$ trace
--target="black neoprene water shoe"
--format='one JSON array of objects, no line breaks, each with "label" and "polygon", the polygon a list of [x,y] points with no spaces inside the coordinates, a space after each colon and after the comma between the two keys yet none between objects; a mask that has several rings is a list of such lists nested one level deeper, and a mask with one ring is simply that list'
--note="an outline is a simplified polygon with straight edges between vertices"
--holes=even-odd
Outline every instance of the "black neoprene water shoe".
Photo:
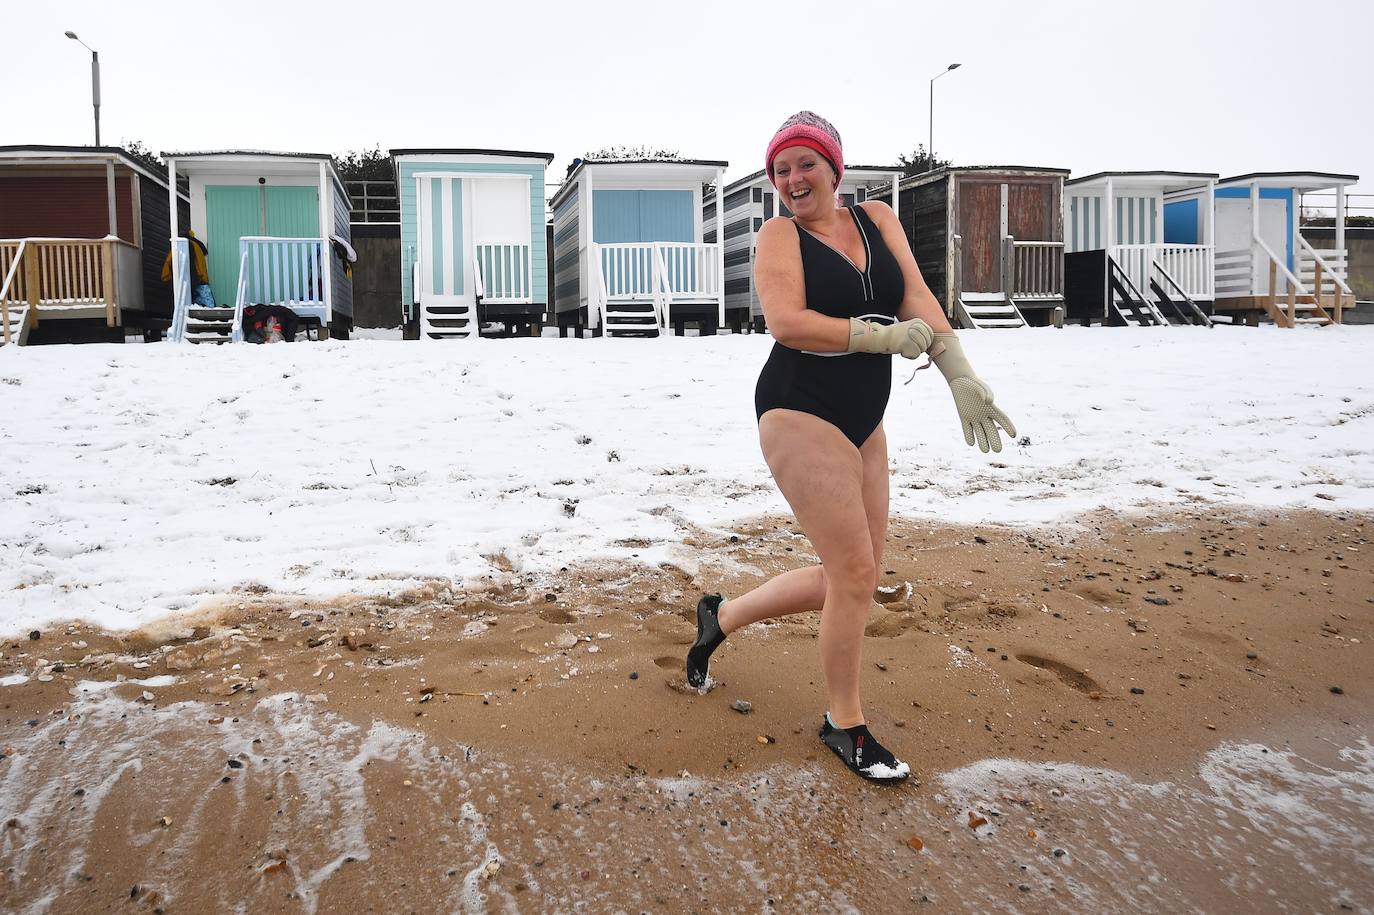
[{"label": "black neoprene water shoe", "polygon": [[698,631],[696,640],[687,655],[686,672],[688,684],[697,689],[703,688],[707,681],[710,656],[725,638],[725,634],[721,631],[718,621],[718,611],[724,599],[719,593],[702,597],[697,606],[697,621]]},{"label": "black neoprene water shoe", "polygon": [[910,768],[875,740],[863,724],[848,728],[839,728],[832,723],[827,712],[819,736],[824,744],[832,749],[845,765],[864,779],[883,784],[897,784],[910,776]]}]

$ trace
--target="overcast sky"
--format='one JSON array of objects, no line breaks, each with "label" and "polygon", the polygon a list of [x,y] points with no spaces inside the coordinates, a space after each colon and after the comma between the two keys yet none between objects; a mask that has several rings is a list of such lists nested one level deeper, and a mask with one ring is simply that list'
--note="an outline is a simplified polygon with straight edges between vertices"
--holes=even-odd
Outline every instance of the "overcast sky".
[{"label": "overcast sky", "polygon": [[727,181],[756,171],[771,132],[795,109],[812,108],[837,124],[850,162],[883,165],[927,140],[929,79],[954,61],[963,65],[935,83],[935,150],[958,163],[1060,166],[1081,175],[1104,170],[1158,169],[1221,172],[1318,170],[1362,175],[1359,192],[1374,194],[1374,73],[1367,60],[1374,1],[1328,0],[1306,12],[1286,0],[1107,2],[997,0],[943,4],[849,0],[827,2],[547,3],[513,0],[480,6],[457,2],[306,3],[289,0],[137,5],[71,0],[46,4],[13,4],[5,11],[0,76],[5,98],[0,143],[92,143],[89,54],[62,34],[70,28],[102,55],[102,140],[108,144],[140,140],[155,150],[253,148],[317,152],[426,146],[502,148],[554,152],[553,182],[573,156],[607,145],[644,143],[675,149],[687,157],[730,160]]}]

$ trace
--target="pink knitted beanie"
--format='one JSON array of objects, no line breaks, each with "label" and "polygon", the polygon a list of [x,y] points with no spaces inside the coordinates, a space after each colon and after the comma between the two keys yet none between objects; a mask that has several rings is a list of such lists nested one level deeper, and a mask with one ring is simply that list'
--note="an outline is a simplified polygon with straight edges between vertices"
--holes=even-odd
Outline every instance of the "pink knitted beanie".
[{"label": "pink knitted beanie", "polygon": [[773,160],[780,150],[793,146],[805,146],[825,157],[835,171],[837,188],[844,169],[844,162],[840,135],[831,123],[813,112],[804,110],[788,118],[779,129],[768,144],[766,155],[766,170],[771,180],[773,176]]}]

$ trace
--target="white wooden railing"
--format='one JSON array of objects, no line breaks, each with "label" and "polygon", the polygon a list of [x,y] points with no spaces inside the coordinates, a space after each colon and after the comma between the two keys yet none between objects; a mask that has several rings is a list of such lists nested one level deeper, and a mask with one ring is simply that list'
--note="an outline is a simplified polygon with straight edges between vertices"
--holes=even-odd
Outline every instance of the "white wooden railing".
[{"label": "white wooden railing", "polygon": [[600,267],[606,298],[639,301],[652,301],[656,291],[657,272],[653,252],[654,244],[617,243],[613,244],[594,244],[594,260]]},{"label": "white wooden railing", "polygon": [[242,313],[247,305],[283,305],[300,315],[314,315],[327,324],[329,308],[325,282],[325,271],[330,268],[326,258],[324,240],[319,238],[242,237],[240,241],[241,256],[238,288],[236,293],[233,338],[236,343],[242,340]]},{"label": "white wooden railing", "polygon": [[1254,254],[1251,248],[1217,251],[1214,261],[1215,293],[1219,297],[1251,296],[1254,292],[1253,272],[1254,268]]},{"label": "white wooden railing", "polygon": [[174,263],[173,314],[167,341],[175,343],[183,342],[192,298],[192,284],[189,239],[180,237],[172,240],[171,251]]},{"label": "white wooden railing", "polygon": [[487,303],[528,303],[532,301],[532,246],[521,244],[476,244],[474,248],[474,259],[477,277],[483,288],[478,293]]},{"label": "white wooden railing", "polygon": [[1173,244],[1158,244],[1154,256],[1155,264],[1171,278],[1178,289],[1192,299],[1213,300],[1215,296],[1214,245]]},{"label": "white wooden railing", "polygon": [[1213,247],[1208,245],[1159,244],[1114,245],[1111,256],[1140,290],[1148,290],[1154,269],[1158,268],[1166,272],[1189,298],[1211,300],[1216,296],[1216,274]]},{"label": "white wooden railing", "polygon": [[1010,284],[1007,292],[1015,299],[1062,299],[1064,290],[1063,258],[1064,242],[1040,241],[1018,241],[1013,237],[1007,235],[1004,239],[1005,253],[1010,266]]},{"label": "white wooden railing", "polygon": [[722,289],[720,273],[719,244],[701,244],[660,242],[653,245],[662,257],[665,287],[674,299],[710,299],[719,297]]},{"label": "white wooden railing", "polygon": [[604,319],[616,302],[653,304],[654,316],[660,328],[668,326],[673,302],[716,302],[718,309],[723,310],[723,285],[720,261],[720,245],[670,242],[591,244],[591,256],[596,272],[593,290],[598,297],[597,309]]}]

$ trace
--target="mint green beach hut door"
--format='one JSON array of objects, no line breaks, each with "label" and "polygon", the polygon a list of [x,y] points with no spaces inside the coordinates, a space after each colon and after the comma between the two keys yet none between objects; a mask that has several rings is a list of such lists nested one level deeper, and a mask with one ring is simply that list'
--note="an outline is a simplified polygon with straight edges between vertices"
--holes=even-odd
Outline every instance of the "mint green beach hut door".
[{"label": "mint green beach hut door", "polygon": [[319,238],[318,188],[311,186],[206,186],[206,223],[211,287],[217,304],[231,306],[235,304],[240,266],[240,239],[244,237],[265,236],[288,238]]}]

